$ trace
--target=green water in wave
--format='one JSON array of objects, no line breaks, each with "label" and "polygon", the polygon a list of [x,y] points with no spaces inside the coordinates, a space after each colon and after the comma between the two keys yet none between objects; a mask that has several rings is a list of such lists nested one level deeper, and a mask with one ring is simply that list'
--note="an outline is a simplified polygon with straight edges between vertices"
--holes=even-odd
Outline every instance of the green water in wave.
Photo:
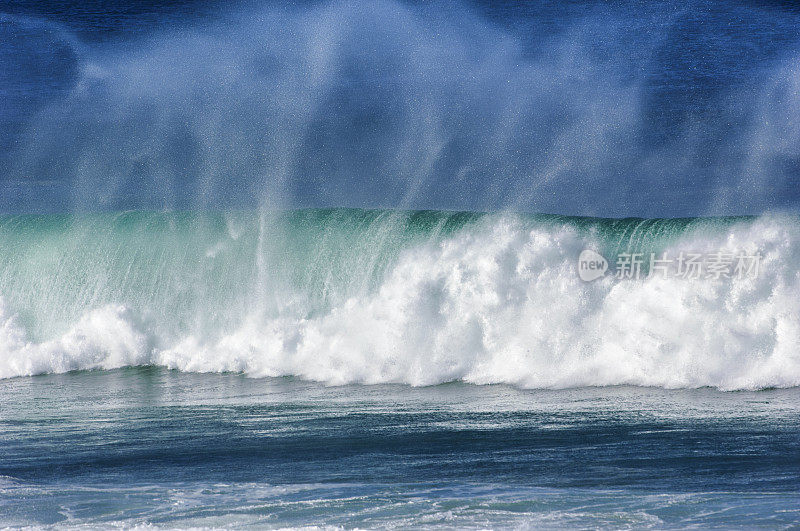
[{"label": "green water in wave", "polygon": [[553,230],[566,226],[585,234],[607,257],[621,251],[655,252],[689,230],[719,230],[745,218],[625,219],[618,220],[541,215],[509,215],[463,212],[336,209],[313,209],[283,212],[263,213],[251,211],[207,213],[177,212],[127,212],[112,214],[27,216],[0,217],[0,294],[30,334],[29,340],[39,341],[62,333],[88,310],[111,304],[125,304],[167,337],[188,329],[199,333],[230,329],[254,314],[291,310],[308,318],[378,288],[384,275],[404,250],[511,218],[523,227]]}]

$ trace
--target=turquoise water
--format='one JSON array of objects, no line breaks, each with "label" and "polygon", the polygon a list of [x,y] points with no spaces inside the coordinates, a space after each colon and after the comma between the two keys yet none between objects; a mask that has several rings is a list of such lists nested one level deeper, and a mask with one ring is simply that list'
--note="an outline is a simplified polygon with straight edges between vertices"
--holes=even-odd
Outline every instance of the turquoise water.
[{"label": "turquoise water", "polygon": [[255,309],[277,312],[293,299],[308,316],[327,311],[353,297],[376,291],[403,252],[432,242],[439,243],[458,232],[483,230],[486,225],[512,220],[522,229],[552,230],[565,226],[583,236],[608,257],[621,252],[657,253],[685,233],[723,234],[726,227],[754,218],[612,219],[538,215],[508,215],[443,211],[410,211],[343,209],[310,209],[280,212],[235,211],[229,212],[138,212],[68,215],[24,215],[0,217],[0,294],[14,310],[33,338],[40,341],[65,330],[83,312],[106,304],[124,303],[149,316],[172,335],[192,327],[222,328],[234,325]]}]

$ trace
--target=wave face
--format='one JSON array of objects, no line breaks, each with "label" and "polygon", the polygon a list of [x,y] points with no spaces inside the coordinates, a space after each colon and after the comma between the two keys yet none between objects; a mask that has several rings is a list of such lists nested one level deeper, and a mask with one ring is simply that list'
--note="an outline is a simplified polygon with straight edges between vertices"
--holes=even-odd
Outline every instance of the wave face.
[{"label": "wave face", "polygon": [[[291,375],[332,384],[393,382],[424,385],[460,380],[477,384],[508,383],[524,387],[549,388],[630,384],[673,388],[711,386],[726,390],[800,386],[800,279],[795,265],[800,261],[800,225],[794,217],[621,220],[494,214],[328,209],[276,213],[238,212],[207,214],[137,212],[78,216],[12,216],[0,220],[0,369],[0,377],[153,364],[186,371],[240,371],[255,377]],[[715,279],[656,275],[620,280],[609,274],[591,283],[577,277],[577,256],[588,247],[611,257],[620,252],[717,252],[762,254],[758,275]]]}]

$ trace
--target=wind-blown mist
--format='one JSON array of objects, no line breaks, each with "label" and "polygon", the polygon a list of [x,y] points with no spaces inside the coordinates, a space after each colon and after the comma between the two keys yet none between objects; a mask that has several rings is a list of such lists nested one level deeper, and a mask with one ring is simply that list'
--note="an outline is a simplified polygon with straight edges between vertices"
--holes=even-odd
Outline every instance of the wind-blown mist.
[{"label": "wind-blown mist", "polygon": [[[0,207],[6,211],[277,206],[335,206],[488,209],[506,208],[585,215],[682,215],[755,213],[800,205],[800,119],[797,47],[788,37],[765,58],[744,56],[734,83],[713,79],[718,67],[680,56],[697,43],[680,33],[693,23],[690,10],[587,7],[554,30],[541,20],[516,29],[464,6],[412,6],[393,1],[363,2],[333,1],[284,9],[276,7],[243,7],[219,13],[216,21],[186,22],[133,39],[83,45],[64,28],[29,17],[4,15],[1,26],[15,53],[3,55],[4,66],[36,84],[36,71],[59,72],[37,101],[10,100],[7,123],[15,124],[4,161]],[[773,40],[799,19],[792,12],[732,6],[730,16],[773,33]],[[737,51],[721,50],[725,29],[708,34],[696,56],[719,54],[721,62],[735,60]],[[681,98],[691,73],[705,70],[700,90]],[[675,64],[665,80],[656,74],[670,60]],[[20,63],[20,49],[29,57]]]}]

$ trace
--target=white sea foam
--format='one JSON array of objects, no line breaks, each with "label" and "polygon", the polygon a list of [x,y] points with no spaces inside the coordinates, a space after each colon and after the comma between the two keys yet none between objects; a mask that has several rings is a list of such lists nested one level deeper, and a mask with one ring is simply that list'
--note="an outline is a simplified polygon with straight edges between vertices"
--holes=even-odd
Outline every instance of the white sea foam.
[{"label": "white sea foam", "polygon": [[420,386],[458,380],[479,384],[508,383],[524,387],[549,388],[624,384],[675,388],[709,386],[727,390],[798,386],[800,381],[800,235],[796,221],[772,216],[740,223],[711,235],[692,230],[668,244],[667,251],[762,253],[759,275],[742,278],[682,279],[657,275],[639,280],[618,280],[609,275],[593,282],[581,282],[575,268],[579,252],[598,243],[570,224],[531,226],[512,216],[491,217],[445,237],[408,246],[388,269],[376,289],[363,290],[321,312],[304,312],[295,302],[273,312],[253,311],[232,329],[165,337],[123,302],[88,310],[61,336],[40,342],[31,341],[12,308],[0,303],[0,377],[154,364],[186,371],[241,371],[254,377],[292,375],[333,384],[398,382]]}]

